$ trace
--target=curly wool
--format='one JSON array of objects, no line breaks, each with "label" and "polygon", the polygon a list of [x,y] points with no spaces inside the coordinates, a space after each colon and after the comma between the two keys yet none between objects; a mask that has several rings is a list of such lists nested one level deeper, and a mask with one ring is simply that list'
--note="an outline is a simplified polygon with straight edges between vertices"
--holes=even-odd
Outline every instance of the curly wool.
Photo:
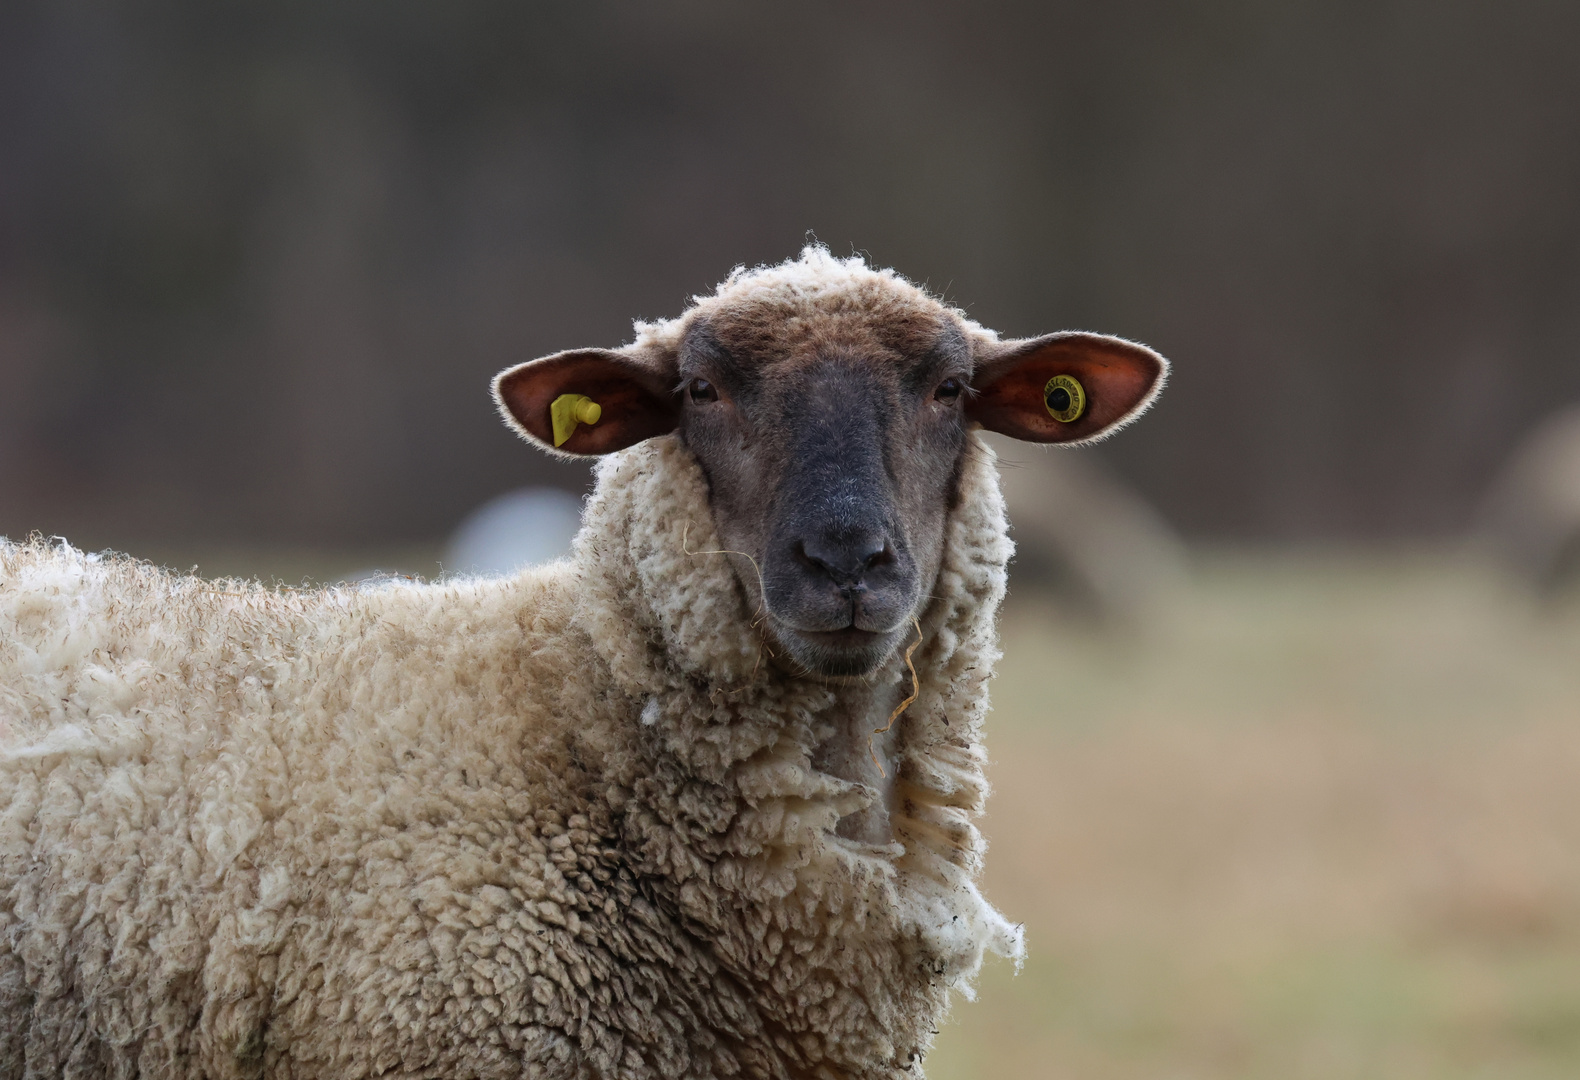
[{"label": "curly wool", "polygon": [[916,321],[918,315],[947,317],[973,342],[986,345],[999,341],[998,333],[971,320],[963,310],[945,304],[892,268],[873,268],[860,256],[839,259],[820,243],[807,244],[797,258],[780,263],[753,267],[737,266],[711,294],[693,296],[686,310],[675,318],[637,322],[631,350],[674,354],[687,330],[698,320],[726,312],[731,321],[754,322],[766,332],[755,343],[758,352],[793,352],[799,342],[821,335],[832,321],[857,313],[869,327],[903,327]]},{"label": "curly wool", "polygon": [[974,888],[984,843],[973,823],[986,795],[980,735],[1009,545],[990,450],[972,447],[915,661],[921,691],[884,748],[897,764],[890,845],[857,844],[834,833],[837,820],[882,798],[875,790],[815,770],[813,751],[841,729],[879,726],[909,680],[898,658],[868,683],[835,684],[794,677],[770,661],[714,530],[697,461],[669,435],[604,459],[572,559],[505,579],[297,591],[173,576],[141,563],[36,544],[0,546],[0,1077],[539,1077],[914,1076],[953,987],[965,986],[988,949],[1015,955],[1019,937]]}]

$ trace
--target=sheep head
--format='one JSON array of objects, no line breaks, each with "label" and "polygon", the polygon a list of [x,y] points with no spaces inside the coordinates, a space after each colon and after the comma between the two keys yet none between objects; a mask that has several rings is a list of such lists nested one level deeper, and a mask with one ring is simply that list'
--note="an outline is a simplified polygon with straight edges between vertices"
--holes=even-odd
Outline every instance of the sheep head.
[{"label": "sheep head", "polygon": [[[963,456],[975,445],[969,433],[978,426],[1037,443],[1080,443],[1099,439],[1143,412],[1163,384],[1167,362],[1146,347],[1114,337],[1072,332],[1005,342],[897,275],[811,247],[797,261],[737,274],[674,321],[640,326],[637,343],[620,350],[574,350],[507,369],[495,381],[495,396],[508,423],[546,449],[574,455],[605,454],[674,431],[698,459],[708,479],[717,534],[726,548],[751,556],[735,567],[740,584],[765,613],[764,627],[778,653],[808,672],[827,677],[867,675],[895,653],[933,589]],[[554,433],[553,402],[573,393],[598,403],[597,421]]]}]

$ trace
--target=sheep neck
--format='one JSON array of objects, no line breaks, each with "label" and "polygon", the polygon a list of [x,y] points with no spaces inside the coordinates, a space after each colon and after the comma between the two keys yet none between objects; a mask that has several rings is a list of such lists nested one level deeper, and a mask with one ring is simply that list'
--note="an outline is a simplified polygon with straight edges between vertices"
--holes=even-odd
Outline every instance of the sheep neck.
[{"label": "sheep neck", "polygon": [[[975,823],[987,795],[981,739],[989,676],[998,657],[995,622],[1010,551],[992,451],[974,438],[962,469],[960,496],[947,524],[944,556],[931,601],[920,617],[923,642],[914,657],[921,694],[877,747],[887,776],[874,785],[865,735],[882,724],[911,681],[899,655],[865,683],[799,678],[769,663],[745,596],[723,554],[714,532],[705,480],[694,457],[675,437],[663,437],[603,459],[575,556],[586,589],[581,621],[618,687],[632,700],[633,722],[658,768],[666,758],[688,779],[715,785],[721,799],[736,798],[755,826],[746,830],[738,820],[716,823],[715,880],[763,883],[765,873],[786,891],[825,864],[838,864],[882,893],[898,920],[920,930],[946,971],[969,977],[985,949],[1017,954],[1018,934],[980,896],[973,884],[985,845]],[[739,875],[718,873],[720,866],[747,868]]]}]

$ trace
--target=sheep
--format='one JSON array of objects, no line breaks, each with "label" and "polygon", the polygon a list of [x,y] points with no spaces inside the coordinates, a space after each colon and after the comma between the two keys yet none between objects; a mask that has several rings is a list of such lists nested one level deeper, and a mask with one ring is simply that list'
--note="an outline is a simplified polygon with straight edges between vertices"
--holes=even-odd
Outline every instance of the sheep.
[{"label": "sheep", "polygon": [[[0,549],[0,1077],[915,1077],[954,987],[967,991],[986,951],[1018,956],[1021,935],[975,887],[985,844],[975,824],[986,795],[982,731],[1009,545],[991,452],[973,434],[981,426],[1033,441],[1086,442],[1132,420],[1156,396],[1167,366],[1144,346],[1084,333],[1005,342],[898,275],[813,247],[781,265],[739,270],[672,321],[639,324],[631,346],[555,354],[502,372],[494,390],[506,422],[551,453],[602,456],[571,558],[507,577],[289,590],[171,575],[143,563],[32,541]],[[596,404],[569,429],[552,404],[573,394]]]},{"label": "sheep", "polygon": [[[1088,627],[1135,632],[1151,627],[1162,605],[1179,590],[1188,572],[1185,545],[1167,523],[1141,495],[1090,455],[1063,453],[1061,448],[1033,447],[989,434],[983,438],[994,451],[1015,550],[1006,590],[1066,615],[1081,617]],[[465,517],[447,541],[441,563],[446,572],[500,574],[543,563],[568,553],[581,519],[581,500],[562,489],[526,486],[492,498]],[[391,571],[366,570],[346,578],[353,580]]]},{"label": "sheep", "polygon": [[1572,584],[1580,565],[1580,405],[1571,404],[1544,418],[1519,442],[1484,497],[1471,536],[1473,548],[1497,561],[1536,596],[1557,601]]},{"label": "sheep", "polygon": [[1032,447],[989,433],[982,436],[997,456],[1001,486],[1016,552],[1009,579],[1009,592],[1021,598],[1040,599],[1067,613],[1085,617],[1089,625],[1128,633],[1145,632],[1170,598],[1176,596],[1188,574],[1185,545],[1152,506],[1092,456],[1063,453],[1060,448]]}]

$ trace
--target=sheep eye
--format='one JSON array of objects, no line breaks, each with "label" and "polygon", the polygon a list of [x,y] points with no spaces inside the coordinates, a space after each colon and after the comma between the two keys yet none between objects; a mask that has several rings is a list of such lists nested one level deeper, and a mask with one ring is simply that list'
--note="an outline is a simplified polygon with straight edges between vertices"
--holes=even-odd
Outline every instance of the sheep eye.
[{"label": "sheep eye", "polygon": [[688,395],[693,402],[702,403],[716,401],[718,397],[717,391],[706,379],[692,379],[688,386]]},{"label": "sheep eye", "polygon": [[952,403],[958,399],[964,389],[957,379],[951,378],[943,381],[935,391],[935,399],[944,403]]}]

